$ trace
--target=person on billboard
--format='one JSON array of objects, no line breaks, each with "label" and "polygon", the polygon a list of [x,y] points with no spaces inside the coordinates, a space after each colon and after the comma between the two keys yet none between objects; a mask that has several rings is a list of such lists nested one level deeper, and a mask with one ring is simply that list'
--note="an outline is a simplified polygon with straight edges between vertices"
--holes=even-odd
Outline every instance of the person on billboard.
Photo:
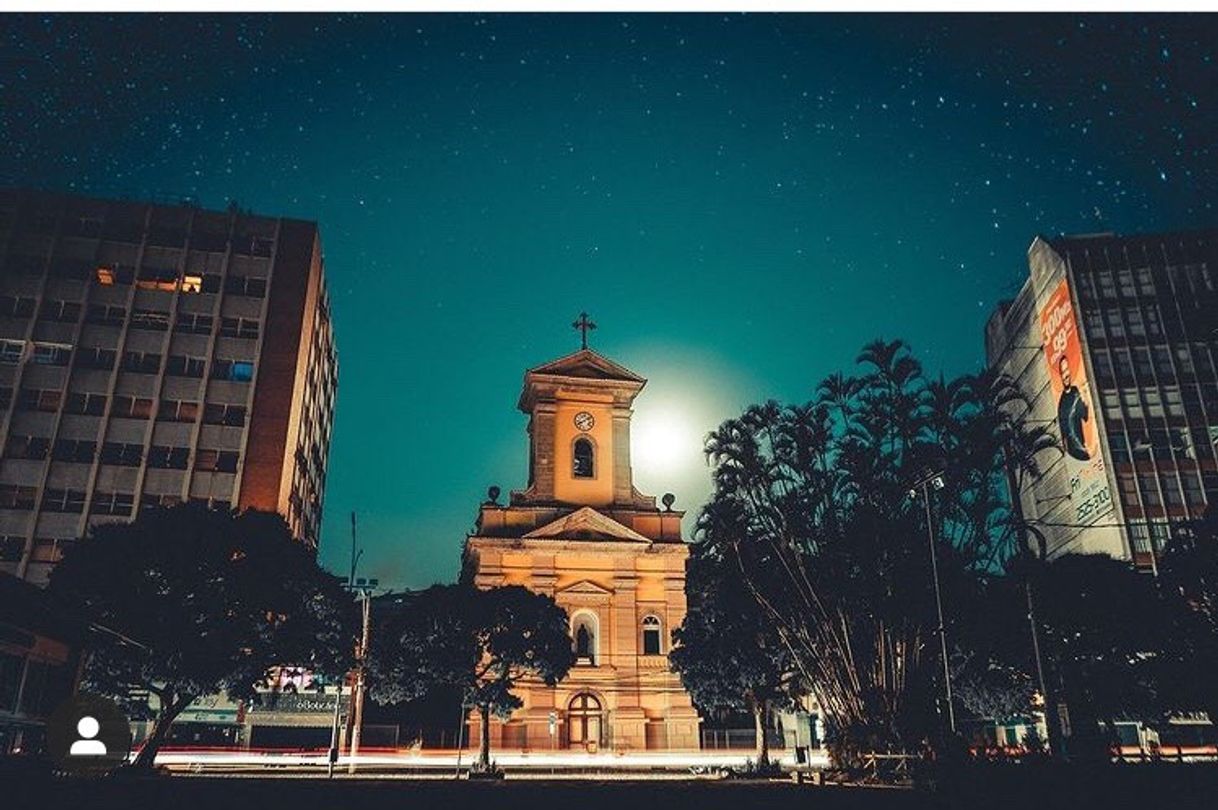
[{"label": "person on billboard", "polygon": [[1058,366],[1062,384],[1062,389],[1058,404],[1058,422],[1063,442],[1064,449],[1071,457],[1083,461],[1091,460],[1085,445],[1084,424],[1089,418],[1089,408],[1083,399],[1080,391],[1073,383],[1068,357],[1064,355],[1059,359]]}]

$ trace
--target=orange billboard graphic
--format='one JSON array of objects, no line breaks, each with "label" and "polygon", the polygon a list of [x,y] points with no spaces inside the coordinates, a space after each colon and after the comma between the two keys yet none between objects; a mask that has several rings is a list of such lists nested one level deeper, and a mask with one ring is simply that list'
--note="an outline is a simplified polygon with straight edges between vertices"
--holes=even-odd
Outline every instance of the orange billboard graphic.
[{"label": "orange billboard graphic", "polygon": [[1093,401],[1067,279],[1063,279],[1042,306],[1040,316],[1042,338],[1056,413],[1055,419],[1070,485],[1070,497],[1076,523],[1089,525],[1112,512],[1113,507],[1097,425]]}]

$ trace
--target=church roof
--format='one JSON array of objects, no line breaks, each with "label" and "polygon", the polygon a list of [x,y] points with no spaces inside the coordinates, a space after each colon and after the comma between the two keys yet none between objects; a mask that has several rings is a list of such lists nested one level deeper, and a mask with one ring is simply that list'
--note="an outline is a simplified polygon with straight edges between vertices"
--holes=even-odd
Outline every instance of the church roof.
[{"label": "church roof", "polygon": [[527,376],[560,376],[645,383],[646,379],[591,349],[582,349],[574,353],[533,368],[527,372]]},{"label": "church roof", "polygon": [[590,507],[586,506],[523,535],[525,539],[572,539],[652,543],[649,539],[630,528],[604,515]]}]

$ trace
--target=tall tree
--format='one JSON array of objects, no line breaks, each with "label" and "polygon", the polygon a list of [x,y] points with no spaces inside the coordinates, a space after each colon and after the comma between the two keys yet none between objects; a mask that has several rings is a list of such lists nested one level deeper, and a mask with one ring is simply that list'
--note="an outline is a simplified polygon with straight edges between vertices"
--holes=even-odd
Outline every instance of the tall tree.
[{"label": "tall tree", "polygon": [[1164,634],[1163,685],[1176,709],[1205,711],[1213,723],[1218,723],[1218,678],[1213,677],[1218,668],[1218,505],[1211,504],[1204,517],[1181,527],[1169,544],[1159,567],[1159,583],[1171,624],[1171,632]]},{"label": "tall tree", "polygon": [[385,625],[383,641],[373,645],[371,669],[372,695],[377,701],[394,703],[411,700],[442,686],[460,686],[466,703],[479,711],[481,723],[478,768],[485,771],[490,768],[490,715],[506,718],[523,703],[512,691],[521,678],[537,678],[551,687],[563,678],[575,661],[566,613],[550,597],[516,585],[483,590],[465,584],[433,587],[418,595],[410,607]]},{"label": "tall tree", "polygon": [[313,553],[293,538],[284,520],[274,513],[214,511],[193,503],[163,509],[143,510],[134,522],[100,524],[58,564],[51,576],[50,589],[81,605],[90,617],[138,642],[144,650],[136,653],[130,645],[102,645],[94,651],[85,674],[85,686],[124,700],[135,690],[145,690],[158,697],[159,705],[152,731],[136,759],[136,766],[150,767],[175,718],[199,696],[223,692],[237,699],[250,699],[271,668],[296,665],[328,677],[337,677],[350,667],[358,622],[354,603],[335,577],[318,568]]},{"label": "tall tree", "polygon": [[[714,466],[715,491],[699,522],[702,539],[734,555],[751,592],[771,621],[801,675],[825,709],[835,757],[847,764],[859,750],[913,746],[930,730],[933,696],[942,689],[931,644],[936,624],[926,537],[933,532],[946,604],[968,591],[977,574],[998,568],[1012,553],[1019,540],[1003,495],[1006,446],[1014,435],[1031,447],[1044,432],[1002,405],[1013,387],[985,374],[929,383],[905,343],[876,341],[860,352],[858,377],[832,376],[819,386],[820,400],[787,408],[772,402],[750,408],[739,418],[729,420],[708,437],[706,451]],[[932,491],[931,527],[919,492],[910,489],[930,472],[939,472],[943,488]],[[1019,461],[1034,469],[1035,452]]]},{"label": "tall tree", "polygon": [[799,693],[799,679],[788,651],[742,579],[735,560],[723,558],[722,549],[707,543],[694,544],[687,572],[687,590],[690,596],[690,608],[682,625],[673,632],[676,644],[669,655],[670,663],[697,704],[704,709],[747,709],[754,718],[757,744],[757,768],[765,771],[770,765],[767,729],[770,710],[792,704]]},{"label": "tall tree", "polygon": [[1105,759],[1115,734],[1115,720],[1125,719],[1155,722],[1165,707],[1160,682],[1162,645],[1171,628],[1153,578],[1136,571],[1129,563],[1101,554],[1068,554],[1049,562],[1040,575],[1037,606],[1051,669],[1049,676],[1056,682],[1062,699],[1067,703],[1072,734],[1065,753],[1075,759]]}]

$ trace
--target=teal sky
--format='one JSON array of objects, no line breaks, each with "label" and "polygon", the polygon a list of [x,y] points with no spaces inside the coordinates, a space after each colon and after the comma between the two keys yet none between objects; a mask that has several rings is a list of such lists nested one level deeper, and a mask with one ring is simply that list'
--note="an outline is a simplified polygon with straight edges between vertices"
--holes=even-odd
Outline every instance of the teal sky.
[{"label": "teal sky", "polygon": [[569,323],[584,309],[600,324],[591,345],[651,380],[637,404],[636,430],[649,436],[635,479],[649,493],[673,492],[691,515],[710,490],[699,438],[723,419],[760,399],[806,400],[824,375],[850,366],[863,342],[905,337],[930,369],[955,375],[981,363],[983,322],[997,301],[1014,293],[1026,272],[1025,250],[1036,233],[1150,230],[1214,225],[1218,26],[1212,16],[469,15],[299,16],[5,16],[0,19],[0,181],[108,194],[192,196],[211,208],[233,200],[260,213],[320,221],[342,369],[320,558],[345,573],[352,509],[366,550],[360,573],[396,588],[453,578],[461,544],[488,484],[520,488],[526,476],[525,417],[514,410],[524,370],[579,347]]}]

